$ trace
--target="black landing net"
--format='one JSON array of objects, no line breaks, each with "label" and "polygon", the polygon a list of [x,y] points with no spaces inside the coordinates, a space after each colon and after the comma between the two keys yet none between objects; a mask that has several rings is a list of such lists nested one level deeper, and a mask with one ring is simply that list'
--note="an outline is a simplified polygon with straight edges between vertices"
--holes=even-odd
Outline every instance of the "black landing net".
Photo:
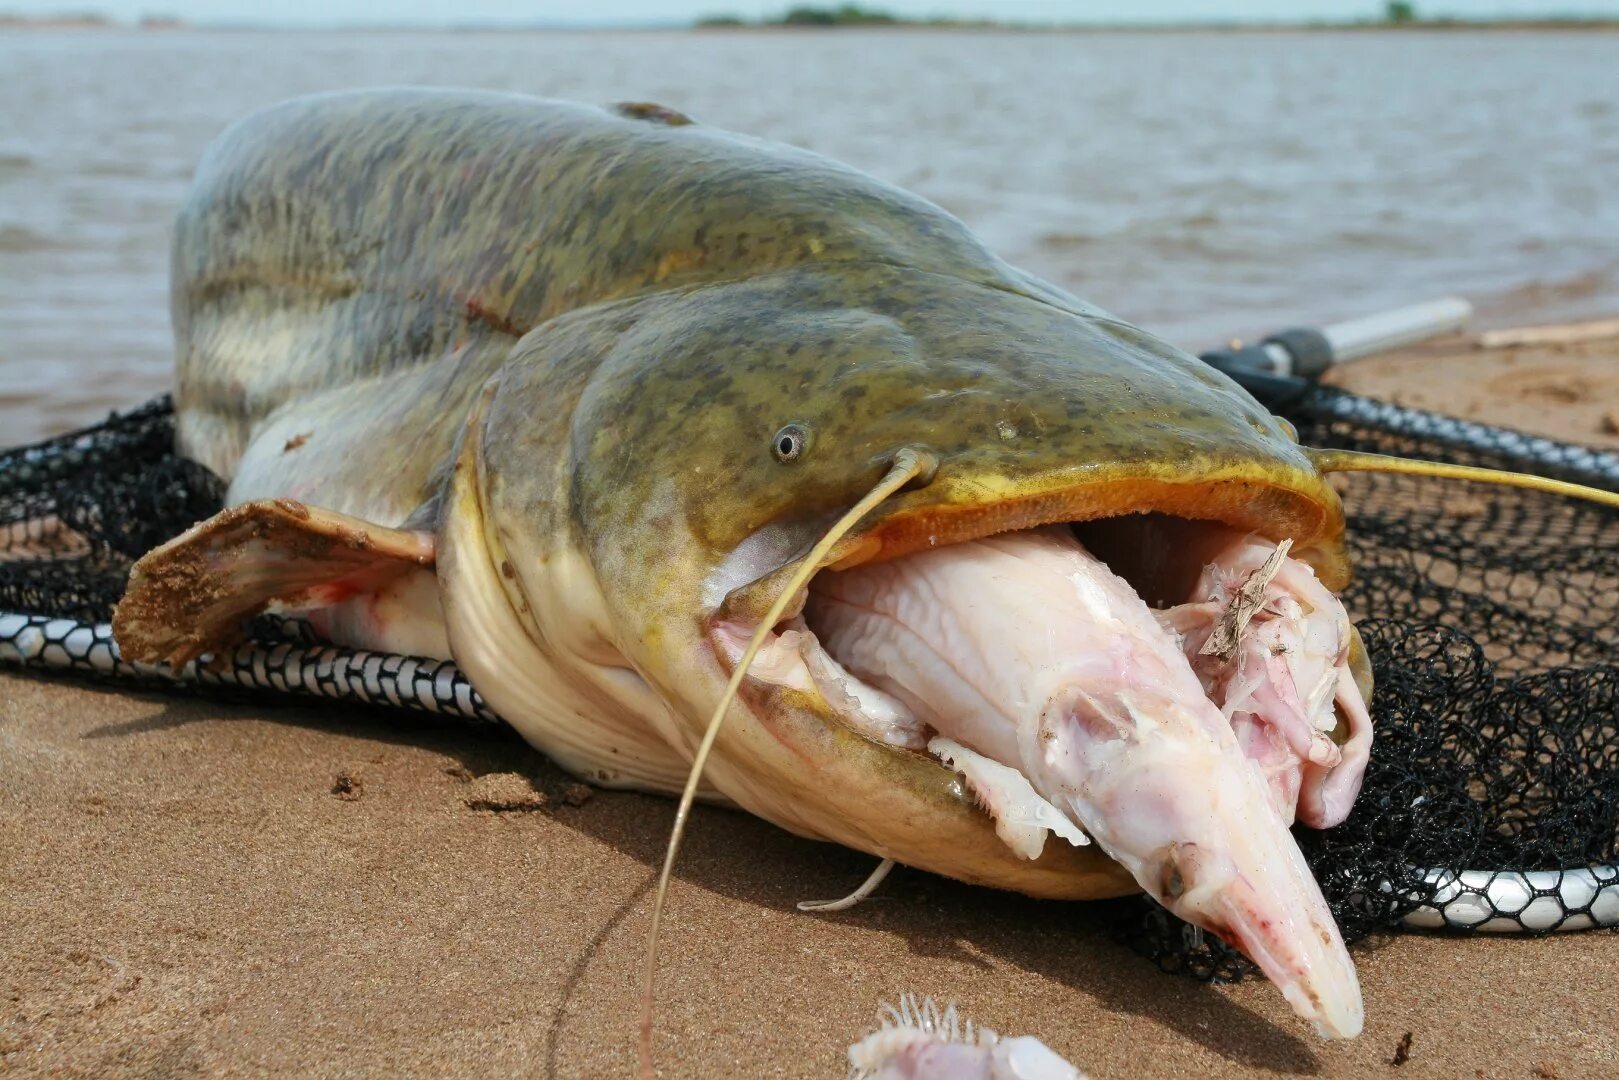
[{"label": "black landing net", "polygon": [[[1363,791],[1349,821],[1329,831],[1295,830],[1347,941],[1399,924],[1540,933],[1619,921],[1619,515],[1613,510],[1544,493],[1450,480],[1358,473],[1334,477],[1346,506],[1355,580],[1343,596],[1361,631],[1375,671],[1374,745]],[[0,454],[0,663],[181,687],[170,674],[119,660],[107,625],[134,558],[220,509],[225,485],[205,469],[175,455],[173,405],[165,398],[82,431]],[[186,689],[310,694],[428,711],[482,726],[499,722],[452,663],[339,649],[313,640],[296,624],[262,619],[244,646],[212,670],[192,672]],[[1545,473],[1600,484],[1613,456],[1315,387],[1283,407],[1305,444]],[[1117,933],[1164,969],[1208,979],[1235,979],[1253,970],[1232,950],[1141,899],[1121,904]]]}]

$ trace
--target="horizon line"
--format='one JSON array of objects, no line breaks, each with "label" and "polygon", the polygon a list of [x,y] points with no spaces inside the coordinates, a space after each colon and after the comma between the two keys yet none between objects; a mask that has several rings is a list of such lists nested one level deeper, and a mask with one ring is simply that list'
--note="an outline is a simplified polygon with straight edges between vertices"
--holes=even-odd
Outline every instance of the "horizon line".
[{"label": "horizon line", "polygon": [[891,32],[940,30],[1066,31],[1071,32],[1286,30],[1375,30],[1514,29],[1619,26],[1619,15],[1569,12],[1528,16],[1512,14],[1421,18],[1408,22],[1394,22],[1374,16],[1344,19],[1318,18],[1249,18],[1240,16],[1200,19],[1007,20],[991,18],[897,18],[895,22],[875,25],[806,26],[767,21],[744,21],[738,24],[703,25],[705,19],[727,17],[722,13],[679,19],[572,20],[562,19],[531,21],[474,18],[455,22],[409,21],[405,22],[225,19],[193,20],[154,12],[128,20],[89,10],[41,16],[0,9],[0,27],[45,30],[124,30],[148,32],[216,31],[453,32],[509,31],[558,32],[690,31],[716,34],[772,31],[803,33]]}]

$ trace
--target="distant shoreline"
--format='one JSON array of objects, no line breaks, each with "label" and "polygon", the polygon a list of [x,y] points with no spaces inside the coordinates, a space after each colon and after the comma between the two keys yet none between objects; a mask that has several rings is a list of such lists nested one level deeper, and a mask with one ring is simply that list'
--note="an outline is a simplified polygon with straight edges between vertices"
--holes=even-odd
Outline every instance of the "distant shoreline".
[{"label": "distant shoreline", "polygon": [[998,22],[915,22],[838,26],[801,26],[776,23],[712,26],[574,28],[615,30],[686,30],[703,34],[781,34],[871,32],[982,32],[1096,34],[1165,33],[1198,34],[1357,32],[1421,33],[1426,32],[1489,31],[1519,32],[1592,30],[1619,31],[1619,18],[1598,19],[1484,20],[1474,21],[1450,20],[1409,23],[1395,23],[1376,21],[1276,23],[1213,22],[1170,23],[1064,23],[1050,24]]},{"label": "distant shoreline", "polygon": [[1375,20],[1279,22],[1084,23],[1035,23],[962,20],[912,20],[846,25],[792,25],[779,22],[703,24],[681,23],[640,23],[616,25],[498,22],[455,24],[354,23],[323,25],[256,23],[196,23],[153,15],[127,23],[97,13],[34,17],[0,11],[0,29],[28,31],[132,32],[446,33],[515,32],[546,33],[609,33],[784,34],[872,32],[1123,34],[1199,34],[1369,32],[1410,33],[1619,31],[1619,18],[1492,19],[1488,20],[1440,19],[1399,22]]}]

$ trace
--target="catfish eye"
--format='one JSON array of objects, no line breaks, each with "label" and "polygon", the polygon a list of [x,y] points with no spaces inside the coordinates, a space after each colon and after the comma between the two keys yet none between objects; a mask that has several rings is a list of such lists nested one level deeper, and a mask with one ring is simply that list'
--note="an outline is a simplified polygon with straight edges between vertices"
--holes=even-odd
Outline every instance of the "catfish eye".
[{"label": "catfish eye", "polygon": [[773,437],[771,446],[772,454],[778,462],[789,464],[798,460],[807,448],[809,437],[808,429],[804,425],[793,423],[782,427]]}]

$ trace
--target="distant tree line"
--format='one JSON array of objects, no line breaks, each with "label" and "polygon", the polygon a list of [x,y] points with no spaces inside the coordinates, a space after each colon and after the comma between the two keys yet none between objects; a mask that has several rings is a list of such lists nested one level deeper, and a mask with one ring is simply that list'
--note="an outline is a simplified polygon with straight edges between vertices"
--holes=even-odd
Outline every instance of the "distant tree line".
[{"label": "distant tree line", "polygon": [[763,19],[754,23],[732,14],[713,15],[698,20],[697,26],[703,28],[734,28],[748,26],[766,26],[819,28],[823,27],[920,25],[931,26],[993,26],[993,20],[925,19],[902,18],[889,12],[856,4],[825,7],[802,5],[791,7],[780,17]]},{"label": "distant tree line", "polygon": [[796,26],[893,25],[899,21],[895,16],[886,12],[865,8],[855,4],[845,4],[834,8],[830,7],[798,6],[790,8],[780,20],[781,25]]},{"label": "distant tree line", "polygon": [[1601,17],[1560,16],[1537,18],[1500,17],[1472,19],[1444,15],[1423,17],[1415,0],[1383,0],[1380,15],[1375,7],[1364,17],[1345,20],[1281,20],[1273,22],[1213,21],[1180,23],[1018,22],[992,19],[914,18],[852,3],[831,6],[797,5],[789,8],[780,16],[752,21],[733,14],[714,14],[696,21],[699,28],[785,28],[886,27],[890,26],[976,29],[1110,31],[1130,30],[1139,32],[1189,30],[1226,31],[1260,31],[1276,29],[1349,30],[1382,30],[1392,28],[1419,30],[1476,29],[1619,29],[1619,20]]}]

